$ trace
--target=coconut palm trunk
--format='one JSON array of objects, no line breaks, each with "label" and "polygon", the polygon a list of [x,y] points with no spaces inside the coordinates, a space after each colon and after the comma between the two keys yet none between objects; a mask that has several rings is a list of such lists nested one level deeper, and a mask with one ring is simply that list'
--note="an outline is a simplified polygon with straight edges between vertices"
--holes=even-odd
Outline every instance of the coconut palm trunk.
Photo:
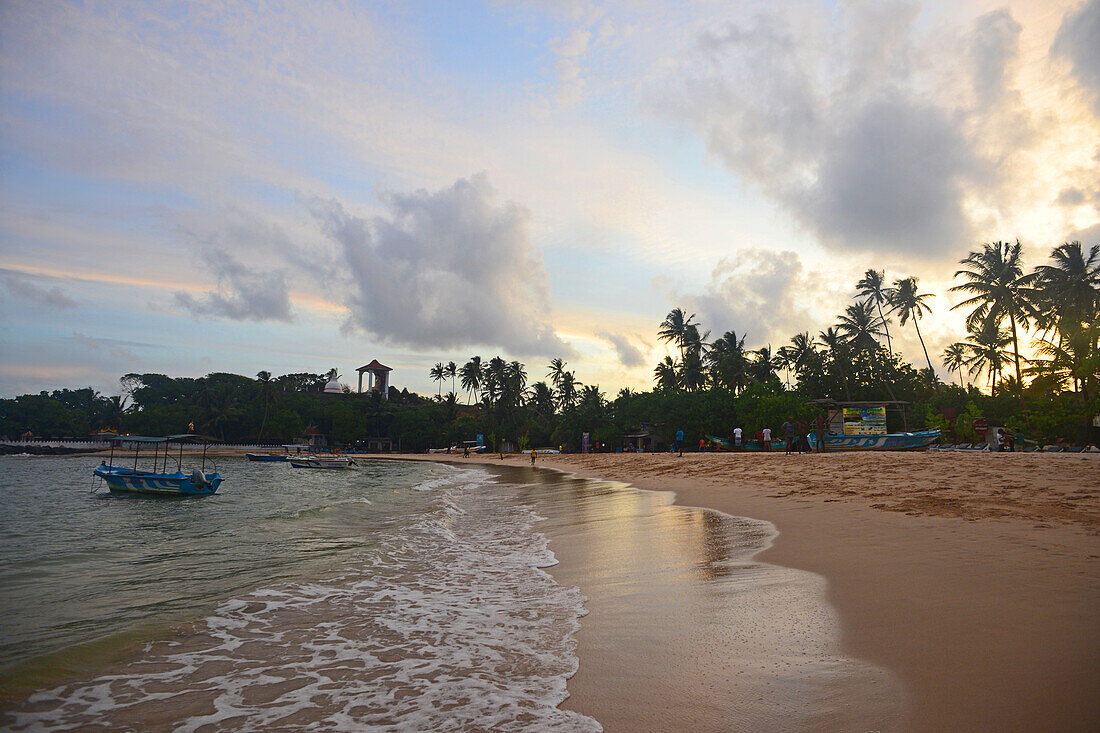
[{"label": "coconut palm trunk", "polygon": [[1017,326],[1013,308],[1009,310],[1010,321],[1012,332],[1013,345],[1015,368],[1017,379],[1017,387],[1021,404],[1022,406],[1025,402],[1022,379],[1020,359],[1017,334]]},{"label": "coconut palm trunk", "polygon": [[929,355],[919,328],[919,324],[918,319],[914,319],[914,325],[928,364],[929,369],[934,375],[934,370],[931,363]]}]

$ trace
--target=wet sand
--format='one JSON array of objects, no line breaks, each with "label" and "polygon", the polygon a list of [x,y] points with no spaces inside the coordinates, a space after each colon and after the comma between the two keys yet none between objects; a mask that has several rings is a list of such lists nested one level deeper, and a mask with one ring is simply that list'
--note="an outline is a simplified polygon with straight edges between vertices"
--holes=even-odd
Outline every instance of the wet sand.
[{"label": "wet sand", "polygon": [[[1100,493],[1100,461],[1097,456],[920,454],[803,455],[715,454],[624,454],[539,456],[538,466],[630,483],[643,489],[676,491],[677,503],[771,521],[781,534],[757,560],[816,573],[827,581],[826,598],[839,613],[843,652],[888,670],[901,682],[902,713],[873,730],[1100,730]],[[706,701],[738,697],[738,687],[708,688],[709,681],[723,678],[720,639],[665,675],[657,645],[626,654],[613,619],[600,615],[600,600],[585,587],[584,568],[565,543],[551,543],[562,564],[558,572],[593,598],[578,635],[580,668],[569,684],[571,696],[563,706],[597,717],[607,730],[669,730],[677,720],[645,712],[685,700],[699,714],[680,723],[697,730],[729,730],[733,721],[720,720],[729,705],[709,706]],[[884,703],[875,687],[831,701],[837,717],[815,723],[815,729],[852,730],[853,721],[875,720]],[[526,456],[506,456],[504,464],[530,464]],[[799,729],[788,720],[776,720],[774,730]],[[659,665],[647,675],[629,667]],[[495,457],[466,458],[500,465]]]}]

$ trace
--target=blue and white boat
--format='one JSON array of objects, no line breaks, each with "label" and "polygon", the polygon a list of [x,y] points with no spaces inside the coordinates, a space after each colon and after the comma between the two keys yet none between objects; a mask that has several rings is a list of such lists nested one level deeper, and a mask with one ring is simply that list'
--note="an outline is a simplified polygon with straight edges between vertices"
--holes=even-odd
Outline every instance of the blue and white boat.
[{"label": "blue and white boat", "polygon": [[[185,434],[164,437],[120,436],[110,439],[111,451],[109,459],[94,469],[93,475],[104,481],[111,492],[120,492],[175,496],[197,496],[214,494],[224,479],[216,469],[212,472],[206,472],[206,450],[211,439],[192,434]],[[182,470],[183,444],[201,444],[203,448],[201,467],[187,473]],[[134,451],[133,465],[116,465],[114,461],[116,446],[132,444]],[[139,457],[142,447],[151,445],[154,449],[152,471],[139,469]],[[172,442],[180,445],[178,458],[169,454],[169,446]],[[174,461],[176,470],[172,472],[167,471],[169,460]],[[163,456],[159,449],[164,446]]]},{"label": "blue and white boat", "polygon": [[[824,452],[855,451],[906,451],[925,450],[938,441],[942,432],[938,429],[887,433],[887,409],[898,411],[904,427],[909,427],[906,412],[909,403],[902,401],[838,401],[830,399],[811,400],[806,405],[825,410]],[[814,430],[806,438],[812,450],[818,450],[818,431]]]},{"label": "blue and white boat", "polygon": [[[892,433],[880,435],[842,435],[831,433],[825,434],[824,447],[826,452],[841,451],[859,451],[863,450],[890,451],[924,450],[939,440],[942,431],[937,429],[914,432]],[[812,432],[808,435],[808,441],[812,450],[817,450],[817,440],[816,433]]]}]

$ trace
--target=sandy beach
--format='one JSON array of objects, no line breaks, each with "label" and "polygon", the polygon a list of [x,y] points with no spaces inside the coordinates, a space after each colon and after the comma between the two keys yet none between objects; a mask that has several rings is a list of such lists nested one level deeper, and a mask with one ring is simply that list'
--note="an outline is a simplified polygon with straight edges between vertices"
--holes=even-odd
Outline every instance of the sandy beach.
[{"label": "sandy beach", "polygon": [[[820,574],[827,582],[827,600],[839,612],[843,652],[889,670],[901,682],[904,712],[882,729],[915,730],[1095,730],[1100,724],[1100,639],[1096,623],[1100,598],[1100,461],[1094,456],[1011,454],[838,454],[819,455],[665,454],[542,455],[537,466],[628,483],[643,489],[675,491],[677,503],[771,521],[780,532],[772,547],[758,555],[761,561]],[[597,717],[607,730],[667,730],[680,708],[694,729],[722,729],[720,721],[690,712],[701,708],[700,699],[684,699],[691,681],[649,677],[653,690],[626,689],[631,665],[670,663],[639,650],[615,648],[610,621],[601,618],[599,599],[593,599],[578,636],[580,668],[569,684],[570,697],[563,706]],[[880,705],[871,690],[866,698],[838,700],[834,730],[850,730],[853,721],[869,719],[845,708]],[[430,459],[525,465],[527,456],[483,457],[419,456]],[[692,659],[699,688],[709,679],[707,665],[722,665],[720,652]],[[551,545],[567,578],[578,577],[569,546]],[[696,697],[737,696],[737,689],[698,689]],[[776,720],[775,730],[791,729]]]}]

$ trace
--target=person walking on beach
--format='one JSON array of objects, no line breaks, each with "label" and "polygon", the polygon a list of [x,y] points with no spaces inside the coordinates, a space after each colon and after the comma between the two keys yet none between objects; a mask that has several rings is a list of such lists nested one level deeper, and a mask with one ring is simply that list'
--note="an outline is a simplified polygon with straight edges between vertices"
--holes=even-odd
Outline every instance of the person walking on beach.
[{"label": "person walking on beach", "polygon": [[819,413],[816,419],[816,432],[817,452],[825,452],[825,435],[826,419],[824,413]]},{"label": "person walking on beach", "polygon": [[809,430],[809,425],[804,419],[798,419],[797,426],[796,449],[800,454],[803,452],[809,452],[809,446],[807,438]]},{"label": "person walking on beach", "polygon": [[537,455],[537,451],[533,449],[532,448],[530,455],[531,465],[534,466],[535,464],[536,459]]},{"label": "person walking on beach", "polygon": [[463,455],[464,459],[469,457],[469,446],[467,445],[468,446],[464,446]]},{"label": "person walking on beach", "polygon": [[740,450],[742,446],[742,428],[736,427],[733,432],[733,444],[734,448]]},{"label": "person walking on beach", "polygon": [[765,427],[761,431],[761,445],[763,451],[770,451],[770,446],[772,439],[772,433],[770,428]]},{"label": "person walking on beach", "polygon": [[790,455],[794,447],[795,433],[796,427],[792,417],[788,417],[786,421],[781,426],[785,439],[785,455]]}]

